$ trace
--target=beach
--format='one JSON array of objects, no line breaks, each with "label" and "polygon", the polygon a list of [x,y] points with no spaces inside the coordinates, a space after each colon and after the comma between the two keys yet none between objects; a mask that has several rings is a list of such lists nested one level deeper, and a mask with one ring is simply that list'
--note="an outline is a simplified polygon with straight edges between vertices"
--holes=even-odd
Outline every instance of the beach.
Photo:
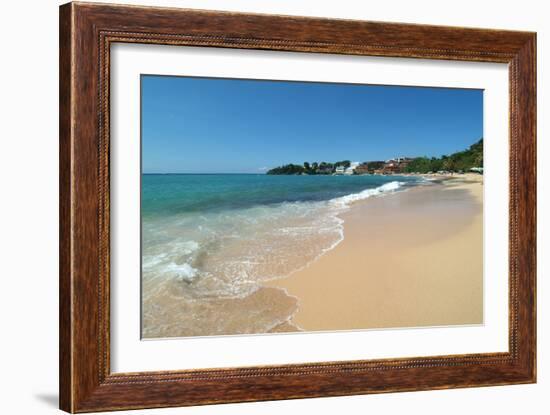
[{"label": "beach", "polygon": [[343,218],[344,238],[337,246],[303,268],[284,278],[264,282],[264,286],[283,289],[291,296],[297,298],[298,306],[289,323],[305,331],[339,330],[481,324],[483,320],[483,233],[482,200],[483,190],[482,175],[468,174],[451,177],[430,176],[430,185],[414,187],[406,191],[387,194],[358,201],[339,217]]}]

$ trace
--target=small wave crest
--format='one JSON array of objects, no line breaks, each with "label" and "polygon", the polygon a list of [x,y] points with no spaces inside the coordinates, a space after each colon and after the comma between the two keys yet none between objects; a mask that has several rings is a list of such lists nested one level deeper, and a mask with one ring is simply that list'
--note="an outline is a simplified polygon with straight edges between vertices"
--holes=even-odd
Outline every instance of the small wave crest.
[{"label": "small wave crest", "polygon": [[390,193],[396,191],[403,186],[405,182],[393,181],[378,187],[364,190],[360,192],[351,194],[333,199],[330,202],[339,207],[348,207],[351,203],[366,199],[371,197],[380,195],[386,193]]}]

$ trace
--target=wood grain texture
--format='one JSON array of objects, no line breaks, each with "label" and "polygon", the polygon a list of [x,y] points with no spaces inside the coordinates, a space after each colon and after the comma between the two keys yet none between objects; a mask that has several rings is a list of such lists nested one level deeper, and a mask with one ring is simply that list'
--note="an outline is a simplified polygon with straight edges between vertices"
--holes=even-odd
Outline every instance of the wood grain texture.
[{"label": "wood grain texture", "polygon": [[72,133],[71,122],[73,118],[71,104],[72,100],[71,89],[72,22],[69,8],[60,8],[60,24],[59,79],[60,77],[59,92],[60,111],[59,118],[60,143],[59,166],[60,173],[59,180],[60,195],[59,204],[59,237],[60,249],[59,268],[60,272],[59,295],[59,346],[60,350],[59,371],[61,377],[59,402],[61,408],[68,410],[72,409],[72,397],[73,371],[71,366],[72,358],[72,324],[71,317],[72,313],[71,262],[72,247],[70,231],[71,225],[71,149]]},{"label": "wood grain texture", "polygon": [[[79,3],[70,3],[60,8],[60,407],[69,412],[80,412],[326,396],[493,385],[534,382],[536,377],[535,271],[536,267],[536,37],[534,33],[325,19]],[[273,50],[509,63],[510,72],[510,313],[509,352],[420,358],[311,363],[276,366],[119,374],[110,372],[109,313],[109,271],[110,258],[109,235],[109,91],[110,45],[115,42],[142,43]]]}]

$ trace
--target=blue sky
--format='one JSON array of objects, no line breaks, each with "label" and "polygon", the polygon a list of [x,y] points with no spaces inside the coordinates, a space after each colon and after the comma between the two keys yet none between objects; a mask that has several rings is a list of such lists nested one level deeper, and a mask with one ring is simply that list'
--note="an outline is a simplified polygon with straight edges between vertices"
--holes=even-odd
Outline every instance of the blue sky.
[{"label": "blue sky", "polygon": [[331,162],[348,159],[354,161],[383,160],[398,156],[438,156],[463,150],[483,136],[483,91],[479,90],[294,82],[177,77],[142,75],[142,165],[144,173],[259,173],[282,164],[321,161]]}]

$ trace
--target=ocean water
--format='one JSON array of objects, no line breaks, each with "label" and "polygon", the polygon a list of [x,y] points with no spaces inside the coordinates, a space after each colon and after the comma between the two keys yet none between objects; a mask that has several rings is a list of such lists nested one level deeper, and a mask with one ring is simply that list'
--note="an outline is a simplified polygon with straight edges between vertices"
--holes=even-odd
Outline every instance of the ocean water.
[{"label": "ocean water", "polygon": [[187,174],[152,175],[143,174],[142,179],[142,334],[143,338],[240,334],[300,330],[288,323],[300,301],[282,290],[263,286],[261,282],[287,276],[304,267],[340,243],[344,237],[342,214],[358,201],[404,190],[421,182],[419,178],[399,176],[285,176],[234,174],[195,175]]}]

